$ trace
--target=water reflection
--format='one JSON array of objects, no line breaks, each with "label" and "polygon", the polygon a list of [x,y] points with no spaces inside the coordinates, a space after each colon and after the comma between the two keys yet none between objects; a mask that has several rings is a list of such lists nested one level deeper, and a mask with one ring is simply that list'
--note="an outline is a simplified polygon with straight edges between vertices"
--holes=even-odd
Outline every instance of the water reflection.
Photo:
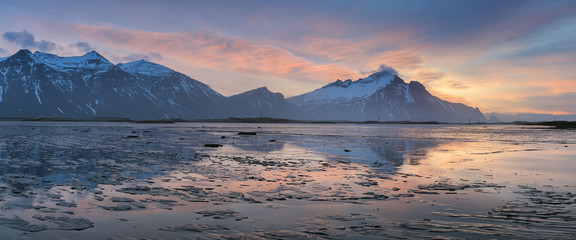
[{"label": "water reflection", "polygon": [[[195,150],[182,144],[174,144],[175,141],[166,141],[173,136],[160,132],[152,138],[151,131],[138,130],[131,127],[99,125],[93,126],[72,126],[68,127],[59,125],[53,126],[3,126],[0,130],[0,155],[2,178],[5,182],[15,182],[8,180],[29,176],[33,181],[21,181],[15,187],[22,190],[36,185],[43,186],[47,184],[68,185],[80,182],[88,188],[94,187],[101,183],[112,184],[119,184],[124,179],[136,177],[145,178],[162,171],[167,168],[173,167],[195,154]],[[127,136],[139,136],[130,138]]]},{"label": "water reflection", "polygon": [[[306,126],[299,128],[276,126],[261,127],[257,128],[250,125],[214,126],[184,125],[143,125],[112,123],[3,123],[0,133],[0,156],[2,180],[21,191],[35,187],[46,187],[52,185],[73,185],[82,189],[90,189],[102,184],[122,184],[124,180],[148,178],[157,175],[169,174],[173,170],[190,161],[196,161],[206,155],[263,156],[267,155],[283,159],[299,159],[303,157],[309,157],[330,162],[346,162],[364,164],[385,172],[394,172],[404,164],[416,165],[430,149],[449,141],[441,139],[413,139],[399,136],[394,132],[391,137],[375,135],[371,129],[349,133],[344,128],[336,132],[327,127],[310,129]],[[239,136],[236,132],[254,130],[259,131],[257,136]],[[224,148],[214,149],[202,147],[207,143],[222,144]],[[29,176],[27,181],[15,181],[16,177]]]},{"label": "water reflection", "polygon": [[[0,236],[4,236],[1,230],[10,228],[17,234],[51,229],[60,234],[66,230],[99,229],[91,233],[121,232],[127,235],[110,235],[119,238],[189,238],[190,231],[202,238],[250,238],[280,236],[328,236],[333,238],[380,237],[431,236],[417,227],[443,228],[434,216],[461,218],[465,216],[481,223],[489,214],[477,214],[473,216],[469,212],[496,210],[501,215],[506,209],[497,207],[509,200],[511,205],[518,196],[515,185],[526,185],[533,181],[543,182],[551,178],[543,174],[561,173],[562,184],[568,184],[572,170],[568,167],[561,171],[553,164],[542,166],[542,155],[563,166],[571,166],[573,132],[538,132],[504,126],[485,128],[470,126],[410,127],[402,126],[242,124],[189,124],[147,125],[112,123],[0,123],[0,206],[4,211],[0,216]],[[532,186],[519,189],[532,195],[541,195]],[[245,136],[237,135],[241,131],[254,131],[257,135]],[[540,169],[531,173],[516,165],[528,167]],[[217,148],[203,147],[207,143],[223,145]],[[140,231],[127,231],[137,222]],[[521,209],[535,208],[533,203],[526,203]],[[394,221],[409,221],[399,227],[394,225]],[[567,193],[562,196],[571,200],[576,196]],[[65,235],[72,239],[88,235]],[[574,215],[560,213],[566,220]],[[435,221],[410,221],[414,219],[431,219]],[[123,220],[110,220],[111,216],[117,216]],[[554,194],[546,194],[554,202]],[[527,174],[542,174],[536,178]]]},{"label": "water reflection", "polygon": [[225,144],[228,143],[232,146],[241,150],[246,151],[251,151],[265,153],[269,153],[275,151],[282,151],[284,148],[284,141],[280,141],[273,139],[268,136],[257,135],[255,136],[243,136],[233,137],[231,141],[225,142]]}]

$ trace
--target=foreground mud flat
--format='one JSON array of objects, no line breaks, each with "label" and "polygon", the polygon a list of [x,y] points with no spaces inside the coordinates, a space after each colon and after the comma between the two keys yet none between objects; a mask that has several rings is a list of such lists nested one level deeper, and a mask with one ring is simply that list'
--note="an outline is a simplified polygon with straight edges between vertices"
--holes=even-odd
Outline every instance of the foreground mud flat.
[{"label": "foreground mud flat", "polygon": [[508,239],[529,238],[563,239],[576,237],[576,183],[573,179],[576,168],[575,131],[502,125],[486,126],[452,125],[427,126],[378,125],[242,124],[212,124],[190,123],[168,124],[100,123],[41,123],[3,122],[0,127],[0,209],[0,239],[166,239],[325,239],[440,238],[459,239],[482,238]]}]

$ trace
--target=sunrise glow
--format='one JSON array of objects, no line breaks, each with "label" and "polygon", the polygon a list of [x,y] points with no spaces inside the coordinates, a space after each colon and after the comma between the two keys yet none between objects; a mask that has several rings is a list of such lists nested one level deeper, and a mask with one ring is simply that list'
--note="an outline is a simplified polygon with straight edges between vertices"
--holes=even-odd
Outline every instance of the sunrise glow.
[{"label": "sunrise glow", "polygon": [[359,1],[350,2],[330,1],[292,1],[284,2],[254,1],[213,1],[200,3],[173,1],[100,1],[89,6],[73,1],[5,1],[0,4],[0,33],[0,57],[10,56],[22,47],[67,56],[81,55],[90,50],[97,50],[115,63],[146,59],[162,64],[204,82],[225,95],[233,95],[255,88],[265,86],[288,97],[308,92],[338,79],[358,79],[377,69],[382,64],[396,69],[405,80],[422,82],[430,92],[444,99],[480,108],[484,112],[521,113],[576,114],[576,71],[573,65],[576,59],[576,3],[569,1]]}]

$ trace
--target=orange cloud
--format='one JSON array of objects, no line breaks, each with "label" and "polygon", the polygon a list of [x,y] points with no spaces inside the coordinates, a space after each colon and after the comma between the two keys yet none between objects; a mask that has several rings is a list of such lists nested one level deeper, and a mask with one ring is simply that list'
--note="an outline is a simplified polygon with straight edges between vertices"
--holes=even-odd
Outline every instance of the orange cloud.
[{"label": "orange cloud", "polygon": [[422,66],[424,61],[421,55],[415,52],[404,50],[396,50],[392,51],[385,51],[378,54],[372,57],[372,64],[381,64],[383,63],[396,69],[413,69]]},{"label": "orange cloud", "polygon": [[313,36],[308,35],[303,37],[303,41],[304,43],[302,51],[303,51],[307,54],[318,57],[327,58],[334,61],[343,60],[350,60],[349,58],[354,58],[359,55],[365,55],[365,51],[357,45],[354,41],[323,37],[315,35]]},{"label": "orange cloud", "polygon": [[[357,40],[349,38],[335,38],[319,35],[305,35],[299,38],[301,42],[289,40],[250,40],[223,34],[196,31],[168,33],[121,29],[113,27],[78,26],[60,24],[61,27],[52,29],[77,33],[83,40],[97,43],[111,49],[120,49],[128,53],[162,53],[163,59],[159,62],[170,62],[169,67],[178,66],[182,69],[193,68],[196,73],[199,68],[211,70],[199,80],[205,80],[204,76],[212,76],[212,83],[219,83],[215,88],[226,89],[231,93],[255,85],[272,87],[288,96],[307,92],[325,83],[340,79],[365,77],[352,69],[365,72],[377,69],[383,63],[396,69],[406,81],[421,81],[431,93],[443,99],[479,107],[484,111],[502,111],[511,112],[531,109],[530,112],[548,110],[543,108],[529,108],[535,100],[529,96],[557,93],[576,92],[576,86],[573,82],[574,76],[560,75],[563,71],[557,71],[564,63],[574,59],[569,53],[542,56],[524,59],[502,57],[518,49],[505,46],[497,46],[492,49],[471,48],[462,50],[456,49],[438,54],[433,47],[423,44],[391,50],[374,49],[375,39],[380,39],[392,44],[399,39],[405,39],[410,33]],[[213,80],[228,77],[228,80]]]},{"label": "orange cloud", "polygon": [[272,45],[260,43],[226,35],[214,33],[194,32],[163,33],[133,30],[125,30],[106,27],[97,27],[82,25],[80,26],[69,26],[75,31],[79,33],[82,37],[110,45],[139,52],[160,52],[167,58],[172,58],[195,66],[212,69],[230,71],[248,75],[259,76],[281,77],[304,81],[330,82],[338,78],[344,78],[359,75],[347,67],[336,64],[316,64],[299,57],[286,50]]}]

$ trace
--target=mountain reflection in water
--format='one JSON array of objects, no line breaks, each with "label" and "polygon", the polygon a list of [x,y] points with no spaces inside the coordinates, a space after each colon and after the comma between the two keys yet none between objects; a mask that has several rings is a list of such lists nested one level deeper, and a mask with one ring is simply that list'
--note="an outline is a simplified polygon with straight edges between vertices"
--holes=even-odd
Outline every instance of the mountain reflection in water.
[{"label": "mountain reflection in water", "polygon": [[[572,171],[570,161],[574,154],[574,132],[500,125],[487,127],[460,125],[423,126],[338,124],[334,125],[296,124],[257,124],[187,123],[165,124],[35,122],[0,122],[0,209],[0,237],[11,238],[26,236],[32,238],[191,238],[359,238],[484,238],[505,235],[512,238],[523,238],[528,233],[519,230],[519,219],[533,229],[530,234],[544,238],[574,236],[575,232],[564,221],[576,218],[574,187],[570,185]],[[521,211],[523,216],[506,218],[508,211]],[[543,215],[554,216],[547,221],[530,221]],[[257,135],[238,135],[238,132],[255,132]],[[553,206],[562,204],[566,211],[560,211]],[[541,205],[542,201],[557,205]]]}]

